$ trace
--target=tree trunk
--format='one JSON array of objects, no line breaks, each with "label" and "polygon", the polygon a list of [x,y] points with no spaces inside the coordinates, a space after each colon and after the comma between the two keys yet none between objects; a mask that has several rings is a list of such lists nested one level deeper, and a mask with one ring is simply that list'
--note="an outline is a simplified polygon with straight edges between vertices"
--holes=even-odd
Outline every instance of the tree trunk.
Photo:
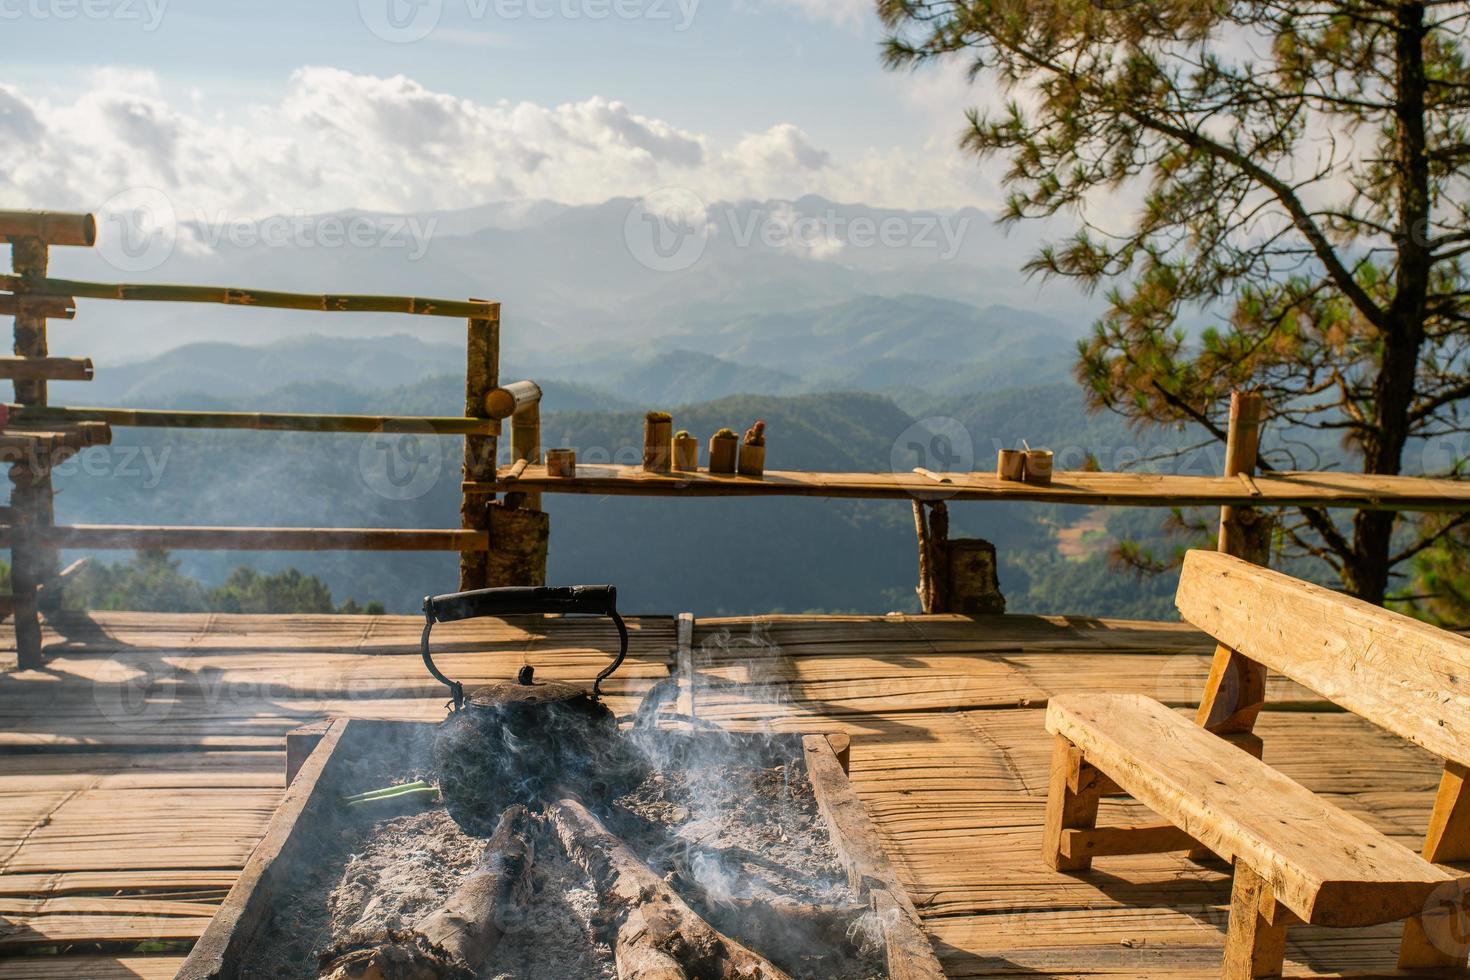
[{"label": "tree trunk", "polygon": [[[1423,50],[1426,36],[1423,4],[1405,4],[1396,8],[1395,70],[1398,185],[1397,275],[1393,300],[1388,310],[1388,329],[1381,335],[1382,358],[1374,386],[1374,429],[1363,438],[1364,473],[1396,476],[1401,470],[1403,452],[1411,433],[1411,415],[1424,332],[1433,258],[1429,244],[1431,208],[1429,164],[1425,120],[1427,81]],[[1390,552],[1397,516],[1391,512],[1358,511],[1353,520],[1353,554],[1344,557],[1343,583],[1349,594],[1380,605],[1387,595],[1390,570]]]}]

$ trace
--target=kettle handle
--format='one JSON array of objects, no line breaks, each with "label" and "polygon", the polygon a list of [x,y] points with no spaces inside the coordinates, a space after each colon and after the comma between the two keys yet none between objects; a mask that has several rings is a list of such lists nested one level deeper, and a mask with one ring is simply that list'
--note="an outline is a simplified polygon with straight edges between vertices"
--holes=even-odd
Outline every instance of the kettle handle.
[{"label": "kettle handle", "polygon": [[450,689],[455,709],[462,708],[464,700],[463,685],[446,677],[436,666],[431,657],[429,643],[432,626],[437,622],[451,622],[486,616],[498,616],[514,614],[576,614],[605,615],[612,619],[619,633],[620,650],[613,662],[596,676],[593,687],[593,697],[600,697],[600,683],[620,667],[626,656],[630,639],[627,628],[616,608],[617,589],[610,585],[554,587],[505,587],[484,589],[425,597],[423,605],[425,623],[421,643],[423,660],[430,674]]}]

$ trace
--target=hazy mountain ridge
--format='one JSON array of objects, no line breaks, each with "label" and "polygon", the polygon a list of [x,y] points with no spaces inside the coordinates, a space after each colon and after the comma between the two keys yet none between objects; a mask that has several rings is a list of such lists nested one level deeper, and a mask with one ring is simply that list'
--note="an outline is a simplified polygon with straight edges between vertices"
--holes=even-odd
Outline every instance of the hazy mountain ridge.
[{"label": "hazy mountain ridge", "polygon": [[[1064,378],[1071,335],[1062,324],[1042,316],[998,305],[982,308],[926,296],[865,297],[809,310],[746,315],[708,323],[697,332],[683,332],[615,346],[590,345],[575,357],[531,350],[504,355],[501,377],[569,382],[587,389],[576,396],[563,385],[566,402],[557,404],[548,391],[547,407],[570,409],[618,404],[664,406],[741,394],[785,395],[811,391],[852,390],[896,392],[912,387],[937,395]],[[250,346],[211,341],[184,345],[153,358],[120,365],[99,363],[94,382],[56,385],[57,402],[173,407],[182,396],[198,393],[227,398],[273,391],[293,382],[384,390],[430,376],[464,372],[464,349],[406,334],[367,338],[306,335]],[[251,404],[254,410],[271,410],[271,405]],[[461,410],[447,405],[434,414]]]},{"label": "hazy mountain ridge", "polygon": [[[908,504],[899,501],[595,498],[548,494],[544,502],[554,521],[549,578],[555,582],[612,581],[621,586],[630,610],[690,609],[702,614],[812,610],[877,612],[915,608],[913,525]],[[62,522],[421,527],[458,525],[460,440],[447,438],[416,443],[413,450],[429,452],[430,483],[408,499],[394,499],[378,473],[384,448],[365,435],[119,429],[113,446],[87,450],[106,472],[79,462],[58,471],[58,512]],[[879,471],[913,465],[903,450],[946,417],[920,422],[877,394],[826,392],[783,397],[743,395],[672,407],[675,423],[704,439],[718,426],[744,427],[758,417],[768,422],[771,467]],[[1167,585],[1126,586],[1096,558],[1081,568],[1056,553],[1054,531],[1080,519],[1081,508],[961,504],[952,508],[953,534],[988,537],[1000,547],[1002,584],[1013,610],[1168,616]],[[327,582],[337,602],[379,600],[395,611],[413,611],[425,593],[453,588],[456,572],[452,554],[180,553],[186,572],[216,585],[241,562],[269,572],[294,566]],[[453,414],[462,404],[462,381],[456,375],[440,375],[386,390],[300,382],[242,399],[209,398],[210,408]],[[583,461],[638,459],[643,408],[599,400],[601,393],[546,380],[548,410],[543,417],[543,443],[576,447]],[[1069,434],[1082,411],[1075,388],[1056,384],[1013,395],[954,400],[966,426],[977,433],[1008,430],[1026,416],[1033,444],[1051,443]],[[973,466],[988,469],[994,457],[977,435]],[[1116,439],[1127,438],[1120,422],[1111,419]],[[1048,411],[1071,397],[1073,408]]]},{"label": "hazy mountain ridge", "polygon": [[[691,263],[668,271],[640,260],[638,201],[624,197],[581,207],[509,201],[450,213],[290,216],[285,220],[311,228],[320,222],[364,216],[384,229],[367,246],[330,248],[307,236],[278,245],[235,242],[226,228],[184,226],[172,251],[160,251],[158,265],[121,269],[108,264],[105,250],[68,250],[55,256],[52,272],[59,277],[108,281],[174,282],[319,293],[362,293],[493,299],[501,303],[505,355],[569,355],[580,361],[588,351],[693,332],[734,318],[814,309],[872,296],[900,297],[921,294],[984,307],[995,303],[1058,314],[1070,322],[1098,304],[1065,284],[1039,285],[1017,274],[1017,257],[1035,251],[1042,232],[1029,226],[1005,232],[981,211],[899,211],[806,197],[801,199],[705,203],[709,237]],[[309,333],[362,337],[403,332],[435,344],[455,344],[463,328],[452,319],[382,315],[354,315],[83,300],[77,320],[52,324],[53,347],[60,353],[94,357],[99,365],[154,356],[177,344],[238,338],[256,344]],[[803,222],[824,230],[818,249],[763,233]],[[853,229],[891,221],[902,233],[893,241],[869,241]],[[933,230],[943,221],[950,237]]]}]

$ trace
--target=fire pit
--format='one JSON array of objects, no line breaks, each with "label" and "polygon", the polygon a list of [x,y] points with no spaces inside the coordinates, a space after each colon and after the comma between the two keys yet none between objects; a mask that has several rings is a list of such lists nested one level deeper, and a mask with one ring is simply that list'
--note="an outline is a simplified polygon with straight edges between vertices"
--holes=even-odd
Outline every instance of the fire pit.
[{"label": "fire pit", "polygon": [[[281,977],[308,980],[562,980],[569,977],[629,980],[870,980],[943,976],[840,762],[847,749],[842,737],[661,730],[646,723],[657,710],[638,711],[634,728],[622,729],[598,696],[598,686],[626,654],[626,636],[610,587],[572,590],[493,590],[426,599],[425,664],[450,689],[453,712],[443,725],[341,720],[292,738],[287,757],[300,764],[304,742],[316,743],[245,871],[179,974],[181,978]],[[434,622],[521,610],[528,606],[612,616],[624,643],[617,659],[587,690],[538,682],[532,672],[468,695],[433,664],[428,642]]]}]

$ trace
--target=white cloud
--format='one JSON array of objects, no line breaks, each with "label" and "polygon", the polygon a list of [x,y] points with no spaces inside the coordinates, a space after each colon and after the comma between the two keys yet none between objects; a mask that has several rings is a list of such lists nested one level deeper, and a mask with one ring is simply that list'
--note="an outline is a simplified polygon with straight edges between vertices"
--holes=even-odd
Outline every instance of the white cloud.
[{"label": "white cloud", "polygon": [[648,193],[662,187],[685,187],[708,199],[792,197],[807,193],[892,207],[993,205],[995,191],[948,138],[918,149],[875,147],[842,158],[821,147],[796,125],[781,121],[728,145],[600,96],[554,106],[512,101],[480,102],[432,90],[405,76],[379,77],[320,66],[298,69],[281,99],[224,112],[211,107],[207,93],[166,91],[149,72],[98,71],[86,93],[69,102],[55,102],[15,87],[0,85],[0,206],[90,209],[129,189],[152,188],[167,194],[181,218],[306,213],[351,208],[391,211],[460,208],[498,200],[541,199],[577,204]]}]

